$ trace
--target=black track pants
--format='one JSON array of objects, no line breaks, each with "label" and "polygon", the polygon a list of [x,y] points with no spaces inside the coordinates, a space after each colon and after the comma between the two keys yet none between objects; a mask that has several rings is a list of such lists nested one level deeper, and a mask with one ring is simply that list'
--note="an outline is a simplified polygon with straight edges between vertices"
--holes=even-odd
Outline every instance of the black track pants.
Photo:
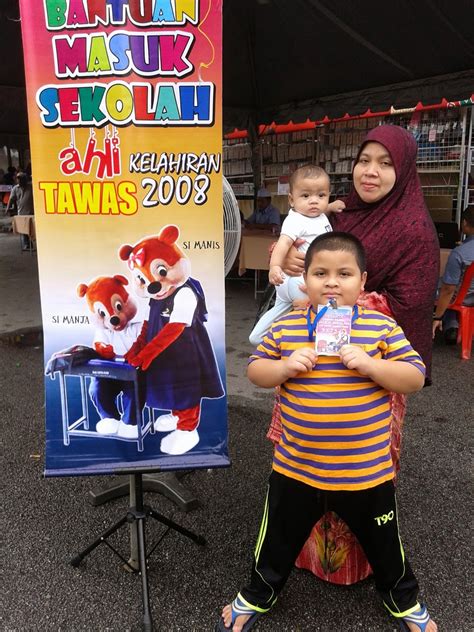
[{"label": "black track pants", "polygon": [[346,522],[359,541],[373,569],[376,585],[386,606],[392,614],[400,616],[409,612],[417,605],[418,583],[405,557],[399,535],[395,491],[392,481],[361,491],[326,491],[317,489],[273,471],[270,477],[264,513],[256,548],[250,583],[240,593],[244,600],[262,610],[269,609],[284,586],[299,554],[315,523],[328,511],[333,511]]}]

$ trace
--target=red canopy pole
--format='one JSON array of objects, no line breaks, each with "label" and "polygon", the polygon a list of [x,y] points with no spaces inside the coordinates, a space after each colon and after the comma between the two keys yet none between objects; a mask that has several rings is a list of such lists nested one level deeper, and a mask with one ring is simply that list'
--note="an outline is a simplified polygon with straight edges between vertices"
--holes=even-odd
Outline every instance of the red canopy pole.
[{"label": "red canopy pole", "polygon": [[[457,107],[470,106],[474,106],[474,93],[470,98],[460,101],[448,101],[444,97],[439,104],[423,105],[420,101],[413,107],[396,109],[392,106],[388,111],[372,112],[369,108],[365,113],[357,115],[351,115],[347,113],[342,117],[334,118],[330,118],[326,116],[322,119],[317,121],[308,121],[295,124],[290,121],[286,124],[279,125],[273,122],[269,125],[259,125],[259,136],[272,132],[278,134],[313,129],[319,125],[334,122],[393,115],[407,113],[417,111],[424,111]],[[238,139],[247,138],[248,134],[246,130],[237,130],[225,135],[224,139]]]}]

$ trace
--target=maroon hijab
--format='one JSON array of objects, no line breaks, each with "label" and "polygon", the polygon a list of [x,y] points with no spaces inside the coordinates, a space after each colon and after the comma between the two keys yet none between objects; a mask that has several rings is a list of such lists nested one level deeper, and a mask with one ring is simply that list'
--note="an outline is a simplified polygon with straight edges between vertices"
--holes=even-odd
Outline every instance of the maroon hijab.
[{"label": "maroon hijab", "polygon": [[411,133],[403,128],[392,125],[384,125],[372,129],[367,135],[359,151],[356,162],[365,144],[369,142],[378,142],[388,150],[395,168],[396,180],[394,187],[382,200],[370,204],[363,202],[353,187],[346,201],[346,209],[341,213],[332,215],[331,220],[334,230],[349,232],[358,237],[366,249],[368,278],[365,290],[379,292],[386,296],[394,317],[415,349],[420,353],[427,367],[427,378],[430,382],[432,339],[432,314],[439,273],[439,244],[433,223],[425,204],[416,167],[417,144]]}]

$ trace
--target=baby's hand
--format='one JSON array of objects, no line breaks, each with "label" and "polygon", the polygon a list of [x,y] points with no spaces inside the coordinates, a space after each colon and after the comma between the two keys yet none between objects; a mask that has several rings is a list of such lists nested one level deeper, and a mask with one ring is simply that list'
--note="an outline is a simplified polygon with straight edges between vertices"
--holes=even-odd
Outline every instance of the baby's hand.
[{"label": "baby's hand", "polygon": [[345,203],[341,200],[335,200],[335,201],[329,204],[328,207],[328,212],[334,212],[338,213],[343,211],[346,207]]},{"label": "baby's hand", "polygon": [[371,357],[364,351],[362,347],[354,345],[346,344],[341,347],[340,352],[341,362],[348,368],[357,370],[361,375],[365,376],[369,375],[370,368],[373,361]]},{"label": "baby's hand", "polygon": [[311,347],[304,347],[294,351],[287,359],[283,360],[285,364],[285,371],[287,374],[287,378],[294,377],[300,373],[311,371],[317,360],[317,355]]},{"label": "baby's hand", "polygon": [[269,272],[269,280],[272,285],[280,285],[284,282],[285,276],[280,266],[271,266]]}]

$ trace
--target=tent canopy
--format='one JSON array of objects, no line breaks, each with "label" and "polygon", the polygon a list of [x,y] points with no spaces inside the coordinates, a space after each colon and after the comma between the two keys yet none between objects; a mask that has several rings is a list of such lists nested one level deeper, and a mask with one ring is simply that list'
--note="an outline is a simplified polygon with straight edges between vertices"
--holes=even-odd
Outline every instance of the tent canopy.
[{"label": "tent canopy", "polygon": [[258,124],[300,122],[364,113],[369,107],[375,111],[415,106],[419,100],[425,105],[439,103],[443,97],[450,101],[469,98],[474,90],[474,44],[472,38],[472,25],[474,21],[474,3],[470,0],[401,0],[385,4],[377,0],[237,0],[224,0],[224,119],[227,130],[247,127],[249,116]]},{"label": "tent canopy", "polygon": [[[474,20],[474,4],[472,0],[398,0],[385,4],[377,0],[230,0],[223,0],[224,46],[223,62],[225,131],[261,124],[296,122],[364,113],[369,107],[375,111],[414,106],[419,101],[426,105],[440,102],[443,97],[449,100],[468,99],[474,90],[474,46],[471,33]],[[2,0],[0,8],[0,136],[4,139],[10,135],[27,135],[27,122],[22,50],[18,0]]]}]

